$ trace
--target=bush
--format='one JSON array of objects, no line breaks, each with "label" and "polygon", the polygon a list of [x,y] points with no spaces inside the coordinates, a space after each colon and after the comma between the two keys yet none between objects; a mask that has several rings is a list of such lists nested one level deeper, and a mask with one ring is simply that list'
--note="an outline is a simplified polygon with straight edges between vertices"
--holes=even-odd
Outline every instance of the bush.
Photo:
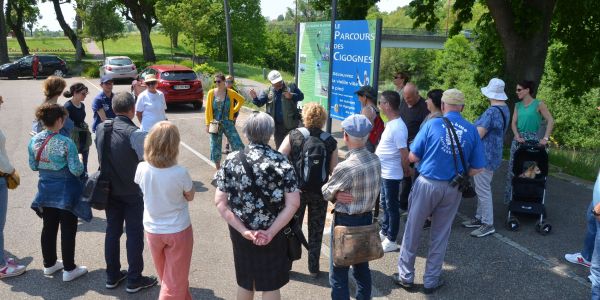
[{"label": "bush", "polygon": [[86,65],[83,70],[82,74],[84,77],[91,78],[98,78],[100,77],[99,72],[99,67],[96,65]]},{"label": "bush", "polygon": [[209,76],[221,71],[213,67],[206,63],[202,63],[204,64],[196,65],[193,69],[197,74],[201,74],[205,76]]}]

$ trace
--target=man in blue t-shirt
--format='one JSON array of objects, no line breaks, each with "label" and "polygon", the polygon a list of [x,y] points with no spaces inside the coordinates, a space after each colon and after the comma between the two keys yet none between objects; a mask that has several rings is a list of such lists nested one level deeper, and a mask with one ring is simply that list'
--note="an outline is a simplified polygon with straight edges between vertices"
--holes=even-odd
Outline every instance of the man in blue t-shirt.
[{"label": "man in blue t-shirt", "polygon": [[[464,94],[456,89],[451,89],[444,92],[442,98],[442,112],[452,125],[460,143],[467,169],[464,170],[456,147],[451,142],[452,137],[442,118],[433,119],[424,124],[411,145],[409,160],[414,163],[420,162],[420,176],[415,180],[409,198],[409,205],[408,216],[398,262],[399,275],[394,277],[395,283],[406,289],[411,289],[414,285],[415,270],[414,266],[418,247],[423,226],[427,217],[432,215],[432,221],[430,235],[430,245],[424,277],[424,289],[426,294],[430,294],[445,284],[440,277],[444,258],[452,224],[458,209],[462,195],[457,186],[450,186],[452,179],[456,177],[458,173],[473,176],[482,171],[486,164],[482,143],[477,130],[474,125],[464,119],[461,115],[465,103]],[[453,155],[453,147],[456,154],[456,159]]]},{"label": "man in blue t-shirt", "polygon": [[494,233],[495,229],[493,225],[493,205],[491,187],[491,183],[494,172],[500,165],[502,160],[503,138],[508,127],[509,123],[510,111],[506,104],[507,96],[504,91],[505,83],[501,79],[493,78],[486,87],[481,88],[481,93],[490,100],[490,106],[474,123],[481,138],[484,148],[485,156],[487,163],[484,170],[473,177],[478,200],[476,214],[473,219],[462,223],[463,226],[469,228],[477,228],[469,234],[474,237],[483,237]]},{"label": "man in blue t-shirt", "polygon": [[112,91],[113,89],[113,79],[106,75],[101,78],[100,83],[102,90],[93,100],[92,104],[93,118],[92,131],[95,132],[97,125],[101,123],[107,119],[112,119],[116,116],[112,108],[112,99],[114,95]]}]

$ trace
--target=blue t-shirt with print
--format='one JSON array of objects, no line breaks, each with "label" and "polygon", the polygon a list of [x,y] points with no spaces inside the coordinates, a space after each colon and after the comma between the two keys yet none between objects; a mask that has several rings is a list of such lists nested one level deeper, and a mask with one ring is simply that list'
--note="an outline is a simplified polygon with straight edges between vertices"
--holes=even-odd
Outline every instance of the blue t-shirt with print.
[{"label": "blue t-shirt with print", "polygon": [[[429,179],[449,181],[456,175],[456,170],[452,150],[452,144],[444,122],[442,118],[435,118],[425,123],[422,128],[418,133],[411,145],[411,152],[415,155],[420,158],[420,166],[419,170],[422,175]],[[479,169],[485,167],[486,163],[482,143],[475,126],[463,118],[459,112],[450,112],[445,115],[453,125],[462,146],[465,162],[469,168]],[[457,157],[457,165],[460,173],[463,173],[463,169],[457,149],[455,149]]]},{"label": "blue t-shirt with print", "polygon": [[509,126],[509,119],[510,113],[507,105],[490,106],[473,124],[477,127],[481,127],[487,130],[486,134],[482,139],[486,161],[487,161],[486,168],[491,171],[495,171],[500,165],[502,160],[503,138],[506,131]]},{"label": "blue t-shirt with print", "polygon": [[93,118],[92,131],[95,132],[97,125],[101,123],[102,121],[99,116],[97,112],[98,110],[103,109],[105,113],[107,118],[110,119],[115,118],[115,114],[112,108],[112,99],[115,95],[112,92],[110,97],[106,96],[104,92],[100,92],[93,100],[92,107],[93,114]]}]

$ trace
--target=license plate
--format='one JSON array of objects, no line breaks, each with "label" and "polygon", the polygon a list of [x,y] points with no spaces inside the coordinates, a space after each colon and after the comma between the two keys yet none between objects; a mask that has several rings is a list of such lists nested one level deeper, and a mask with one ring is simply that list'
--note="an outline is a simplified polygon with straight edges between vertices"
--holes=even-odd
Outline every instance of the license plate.
[{"label": "license plate", "polygon": [[190,85],[175,85],[174,88],[176,90],[180,90],[189,89],[190,87]]}]

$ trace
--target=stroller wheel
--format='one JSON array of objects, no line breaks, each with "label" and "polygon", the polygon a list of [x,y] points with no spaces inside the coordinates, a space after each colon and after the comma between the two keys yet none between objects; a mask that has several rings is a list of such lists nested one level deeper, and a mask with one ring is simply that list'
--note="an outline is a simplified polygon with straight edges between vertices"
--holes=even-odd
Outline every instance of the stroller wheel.
[{"label": "stroller wheel", "polygon": [[518,220],[516,218],[512,217],[506,221],[506,226],[508,230],[513,231],[517,231],[520,225]]},{"label": "stroller wheel", "polygon": [[536,231],[542,235],[546,235],[551,232],[552,228],[552,227],[550,224],[542,222],[537,222],[536,227]]}]

